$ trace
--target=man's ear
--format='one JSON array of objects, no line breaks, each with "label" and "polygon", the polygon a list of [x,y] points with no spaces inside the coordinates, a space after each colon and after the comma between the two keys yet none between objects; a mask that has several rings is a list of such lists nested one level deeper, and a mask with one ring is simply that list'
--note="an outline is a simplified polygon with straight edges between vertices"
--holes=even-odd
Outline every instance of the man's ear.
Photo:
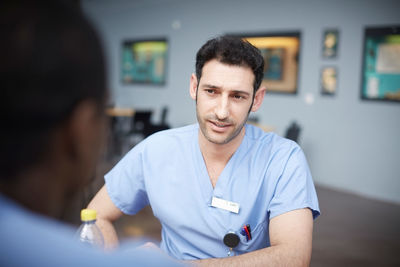
[{"label": "man's ear", "polygon": [[264,87],[260,87],[256,92],[254,99],[253,104],[251,111],[253,112],[257,111],[260,107],[263,101],[265,93],[266,93],[266,88]]},{"label": "man's ear", "polygon": [[196,100],[197,95],[197,91],[198,83],[196,75],[193,72],[190,78],[190,95],[193,100]]}]

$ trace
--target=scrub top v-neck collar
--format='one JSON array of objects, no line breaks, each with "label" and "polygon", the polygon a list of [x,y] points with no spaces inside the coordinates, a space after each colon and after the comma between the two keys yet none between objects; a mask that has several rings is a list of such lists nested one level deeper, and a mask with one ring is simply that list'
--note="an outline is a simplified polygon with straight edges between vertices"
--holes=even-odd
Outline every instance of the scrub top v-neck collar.
[{"label": "scrub top v-neck collar", "polygon": [[[209,206],[211,202],[212,197],[223,198],[229,196],[229,190],[228,185],[233,175],[234,170],[237,165],[237,161],[240,160],[241,151],[244,149],[246,141],[246,131],[241,143],[228,162],[219,176],[217,181],[215,187],[213,188],[201,150],[199,144],[199,139],[200,129],[198,128],[197,134],[194,134],[195,142],[193,142],[193,149],[194,155],[195,165],[197,169],[197,173],[196,177],[202,192],[205,201],[207,206]],[[225,199],[231,201],[233,199]]]}]

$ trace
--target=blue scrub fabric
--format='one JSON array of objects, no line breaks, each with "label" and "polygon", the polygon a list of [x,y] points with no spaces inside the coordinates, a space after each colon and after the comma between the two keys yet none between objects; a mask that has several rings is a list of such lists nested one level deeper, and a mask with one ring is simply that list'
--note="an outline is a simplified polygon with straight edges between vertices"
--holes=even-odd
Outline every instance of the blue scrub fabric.
[{"label": "blue scrub fabric", "polygon": [[30,266],[37,267],[55,266],[60,267],[69,266],[151,266],[178,266],[178,263],[170,261],[160,253],[156,253],[148,250],[134,248],[126,244],[125,250],[111,253],[104,253],[99,250],[87,246],[74,239],[75,229],[64,224],[36,214],[29,211],[4,196],[0,195],[0,266]]},{"label": "blue scrub fabric", "polygon": [[[151,205],[154,215],[160,220],[162,227],[162,237],[161,248],[177,259],[198,259],[214,257],[226,257],[229,249],[223,244],[223,237],[229,232],[236,232],[240,238],[239,244],[232,252],[237,255],[269,246],[269,221],[274,217],[296,209],[310,208],[315,219],[320,213],[315,189],[305,157],[300,147],[294,142],[281,137],[273,133],[266,133],[260,129],[251,125],[246,125],[245,136],[240,146],[230,159],[218,179],[215,188],[213,188],[198,143],[199,125],[195,124],[180,128],[159,132],[151,136],[133,148],[105,177],[107,190],[114,204],[125,214],[135,214],[147,205]],[[237,203],[241,206],[238,214],[211,206],[212,196]],[[249,242],[240,233],[242,226],[250,224],[252,238]]]}]

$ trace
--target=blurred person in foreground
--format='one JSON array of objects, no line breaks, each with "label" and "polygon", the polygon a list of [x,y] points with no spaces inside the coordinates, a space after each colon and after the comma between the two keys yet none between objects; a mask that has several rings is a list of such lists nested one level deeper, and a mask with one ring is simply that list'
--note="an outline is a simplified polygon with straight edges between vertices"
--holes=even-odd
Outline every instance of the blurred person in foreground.
[{"label": "blurred person in foreground", "polygon": [[199,50],[196,57],[196,73],[191,74],[189,91],[192,99],[196,102],[197,124],[159,132],[149,137],[132,149],[105,177],[105,184],[88,206],[99,211],[98,224],[104,234],[106,242],[112,245],[118,242],[112,222],[124,214],[134,214],[147,205],[151,205],[154,215],[160,220],[162,227],[161,249],[177,259],[187,260],[199,265],[213,266],[305,266],[309,264],[311,256],[313,221],[319,214],[318,200],[306,159],[302,150],[296,143],[272,133],[266,133],[259,128],[246,123],[250,113],[258,110],[262,104],[266,88],[261,86],[264,64],[260,51],[254,46],[238,37],[220,36],[207,41]]},{"label": "blurred person in foreground", "polygon": [[106,122],[104,111],[107,93],[106,89],[105,68],[101,45],[97,34],[78,8],[66,2],[54,1],[3,1],[0,5],[0,19],[1,35],[0,50],[2,54],[0,65],[1,114],[2,128],[0,135],[0,266],[169,266],[176,266],[175,262],[170,261],[167,256],[148,249],[133,249],[108,253],[88,247],[73,239],[76,230],[57,220],[60,216],[71,196],[87,185],[93,175],[103,145]]}]

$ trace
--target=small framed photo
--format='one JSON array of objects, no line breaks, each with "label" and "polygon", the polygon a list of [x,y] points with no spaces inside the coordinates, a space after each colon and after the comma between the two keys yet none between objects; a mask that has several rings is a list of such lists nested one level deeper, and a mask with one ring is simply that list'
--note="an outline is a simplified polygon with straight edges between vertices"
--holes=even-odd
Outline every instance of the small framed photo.
[{"label": "small framed photo", "polygon": [[337,71],[336,67],[330,66],[325,67],[321,68],[320,81],[321,94],[326,95],[335,95],[337,90]]},{"label": "small framed photo", "polygon": [[121,79],[123,84],[133,84],[137,83],[146,84],[158,84],[160,85],[165,84],[166,78],[166,66],[168,47],[168,43],[166,39],[139,40],[127,40],[122,42]]},{"label": "small framed photo", "polygon": [[394,26],[380,27],[366,27],[364,34],[364,44],[362,76],[361,98],[367,100],[374,100],[385,101],[400,102],[400,25],[392,25]]},{"label": "small framed photo", "polygon": [[322,53],[322,57],[325,58],[336,58],[338,53],[339,35],[339,31],[336,29],[325,29],[323,33]]}]

